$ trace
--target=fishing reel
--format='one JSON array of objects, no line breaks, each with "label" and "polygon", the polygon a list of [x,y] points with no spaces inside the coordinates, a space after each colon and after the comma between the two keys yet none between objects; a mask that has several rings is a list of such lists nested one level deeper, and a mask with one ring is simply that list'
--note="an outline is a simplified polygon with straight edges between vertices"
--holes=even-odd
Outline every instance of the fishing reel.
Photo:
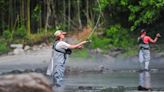
[{"label": "fishing reel", "polygon": [[72,53],[72,50],[68,48],[66,50],[65,48],[65,53],[69,55],[73,54]]},{"label": "fishing reel", "polygon": [[161,38],[162,37],[160,33],[158,33],[157,32],[156,37]]},{"label": "fishing reel", "polygon": [[91,43],[93,41],[90,39],[85,40],[88,42],[86,43]]},{"label": "fishing reel", "polygon": [[88,39],[86,39],[87,43],[84,44],[86,48],[91,47],[92,40]]}]

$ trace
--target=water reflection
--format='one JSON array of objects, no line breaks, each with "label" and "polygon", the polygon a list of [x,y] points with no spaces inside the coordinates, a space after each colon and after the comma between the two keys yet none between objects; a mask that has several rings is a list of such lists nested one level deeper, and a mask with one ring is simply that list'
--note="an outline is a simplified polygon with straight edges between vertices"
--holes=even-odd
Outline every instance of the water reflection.
[{"label": "water reflection", "polygon": [[139,71],[139,83],[138,90],[141,91],[150,91],[151,89],[151,76],[149,71]]}]

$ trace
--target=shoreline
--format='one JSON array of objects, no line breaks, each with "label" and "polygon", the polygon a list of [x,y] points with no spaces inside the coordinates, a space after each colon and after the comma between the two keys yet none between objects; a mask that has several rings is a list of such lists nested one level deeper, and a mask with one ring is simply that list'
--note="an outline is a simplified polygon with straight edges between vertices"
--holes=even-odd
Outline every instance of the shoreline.
[{"label": "shoreline", "polygon": [[[120,54],[115,57],[108,55],[103,55],[99,53],[94,53],[92,52],[89,57],[85,58],[76,57],[70,56],[69,60],[66,63],[66,73],[70,73],[86,72],[109,72],[114,72],[123,70],[124,71],[129,71],[131,72],[139,70],[139,64],[137,55],[128,57],[127,58]],[[52,50],[51,47],[47,46],[48,47],[45,47],[35,51],[30,51],[23,54],[17,55],[1,55],[0,58],[0,72],[10,72],[14,70],[18,70],[22,71],[29,70],[33,71],[36,69],[40,69],[44,71],[45,71],[50,61],[51,54]],[[154,53],[152,54],[152,58],[150,64],[150,69],[152,69],[154,71],[160,70],[164,70],[164,53],[160,52],[162,53]],[[111,52],[109,53],[113,53],[115,52]]]}]

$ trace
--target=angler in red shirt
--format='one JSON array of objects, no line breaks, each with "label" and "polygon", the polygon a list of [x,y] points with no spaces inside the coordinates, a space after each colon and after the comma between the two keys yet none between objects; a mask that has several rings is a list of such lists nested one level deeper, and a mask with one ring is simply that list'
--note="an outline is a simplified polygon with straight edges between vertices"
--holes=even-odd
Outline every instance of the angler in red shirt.
[{"label": "angler in red shirt", "polygon": [[149,36],[146,35],[146,31],[143,29],[141,30],[141,34],[138,38],[140,51],[139,49],[139,60],[142,70],[144,67],[144,70],[149,70],[150,56],[150,47],[149,43],[153,43],[153,44],[157,42],[157,41],[160,36],[160,35],[161,34],[157,33],[155,38],[153,39]]}]

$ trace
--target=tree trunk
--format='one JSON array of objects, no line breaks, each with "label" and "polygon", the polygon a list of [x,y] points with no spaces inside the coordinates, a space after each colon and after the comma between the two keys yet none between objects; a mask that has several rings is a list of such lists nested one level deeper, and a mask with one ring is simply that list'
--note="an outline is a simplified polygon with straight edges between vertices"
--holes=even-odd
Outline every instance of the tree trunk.
[{"label": "tree trunk", "polygon": [[68,29],[70,32],[71,28],[70,30],[71,22],[71,0],[68,0]]},{"label": "tree trunk", "polygon": [[89,15],[89,9],[88,11],[89,7],[89,3],[88,0],[86,0],[86,12],[87,24],[88,25],[90,20]]},{"label": "tree trunk", "polygon": [[47,32],[47,29],[49,25],[49,18],[51,13],[50,4],[50,0],[46,0],[47,2],[46,1],[47,6],[47,10],[46,21],[45,28],[45,32]]},{"label": "tree trunk", "polygon": [[56,0],[51,0],[52,12],[52,16],[54,20],[50,20],[54,22],[52,22],[53,24],[54,27],[57,23],[57,19],[56,10],[55,6],[57,2]]},{"label": "tree trunk", "polygon": [[21,4],[20,13],[20,17],[21,25],[24,25],[24,0],[20,0]]},{"label": "tree trunk", "polygon": [[2,12],[0,15],[1,19],[0,17],[1,21],[2,25],[1,24],[2,30],[3,32],[4,28],[4,23],[5,25],[4,20],[4,14]]},{"label": "tree trunk", "polygon": [[[42,27],[42,10],[40,10],[39,17],[39,33],[41,31]],[[41,7],[41,5],[39,6]],[[40,9],[41,9],[42,8],[40,8]]]},{"label": "tree trunk", "polygon": [[67,30],[65,29],[66,23],[66,5],[65,0],[63,0],[63,13],[64,17],[63,15],[64,19],[64,30]]},{"label": "tree trunk", "polygon": [[30,0],[27,0],[27,32],[29,36],[31,34],[30,21]]},{"label": "tree trunk", "polygon": [[13,25],[13,0],[9,0],[9,21],[8,19],[9,23],[8,21],[9,25],[9,29],[10,27],[12,31]]},{"label": "tree trunk", "polygon": [[90,8],[89,6],[90,18],[90,23],[92,24],[89,24],[93,27],[95,24],[95,20],[94,22],[96,15],[96,14],[93,10],[93,8],[92,10],[94,3],[95,5],[95,1],[90,1],[91,5],[92,4]]},{"label": "tree trunk", "polygon": [[81,1],[77,0],[77,4],[78,12],[77,10],[78,15],[77,13],[78,17],[79,27],[80,31],[82,28],[82,26],[80,14],[81,13],[80,10],[80,2]]}]

